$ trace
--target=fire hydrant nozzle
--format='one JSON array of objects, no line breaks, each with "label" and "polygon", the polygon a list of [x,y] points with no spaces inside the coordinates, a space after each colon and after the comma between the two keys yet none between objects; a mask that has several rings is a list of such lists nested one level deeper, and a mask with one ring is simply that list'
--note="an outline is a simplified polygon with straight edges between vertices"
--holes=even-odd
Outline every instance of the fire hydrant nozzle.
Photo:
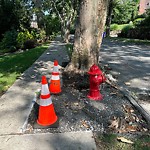
[{"label": "fire hydrant nozzle", "polygon": [[87,97],[93,100],[102,100],[103,97],[100,92],[99,87],[103,82],[105,82],[106,79],[102,72],[97,65],[94,64],[90,69],[88,73],[90,76],[90,89],[89,93]]}]

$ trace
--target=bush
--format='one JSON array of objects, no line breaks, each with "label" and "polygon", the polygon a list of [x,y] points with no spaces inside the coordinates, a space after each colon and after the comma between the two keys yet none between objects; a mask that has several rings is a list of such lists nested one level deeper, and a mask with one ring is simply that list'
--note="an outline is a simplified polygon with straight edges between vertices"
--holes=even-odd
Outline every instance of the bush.
[{"label": "bush", "polygon": [[54,33],[52,32],[58,33],[61,29],[61,25],[58,17],[54,15],[47,15],[49,16],[45,16],[45,25],[46,29],[45,27],[46,33],[46,35],[51,35]]},{"label": "bush", "polygon": [[145,14],[146,17],[144,18],[139,18],[137,19],[133,22],[135,27],[133,29],[133,25],[130,25],[126,27],[122,30],[121,34],[118,35],[121,37],[130,38],[139,39],[146,40],[150,40],[150,9],[148,9]]},{"label": "bush", "polygon": [[121,37],[128,37],[129,30],[132,28],[133,28],[133,24],[129,24],[127,25],[123,28],[121,32],[118,36]]},{"label": "bush", "polygon": [[110,29],[110,31],[118,30],[118,24],[111,24]]},{"label": "bush", "polygon": [[46,34],[45,30],[39,30],[38,35],[38,39],[41,40],[45,40],[46,36]]},{"label": "bush", "polygon": [[138,18],[133,21],[134,26],[136,26],[140,25],[140,23],[145,19],[143,18]]},{"label": "bush", "polygon": [[24,42],[24,49],[31,49],[36,47],[36,40],[28,40]]},{"label": "bush", "polygon": [[135,39],[150,40],[150,29],[147,27],[142,27],[140,28],[133,28],[129,29],[127,33],[125,34],[123,34],[122,31],[120,35],[119,33],[119,37],[130,38]]},{"label": "bush", "polygon": [[19,32],[17,38],[17,45],[19,48],[23,48],[24,44],[27,40],[33,39],[32,33],[31,35],[28,30],[23,31],[25,32]]},{"label": "bush", "polygon": [[12,52],[16,51],[17,44],[16,37],[17,39],[17,34],[18,34],[16,30],[12,30],[5,32],[4,36],[1,43],[0,42],[1,48],[2,49],[6,49]]}]

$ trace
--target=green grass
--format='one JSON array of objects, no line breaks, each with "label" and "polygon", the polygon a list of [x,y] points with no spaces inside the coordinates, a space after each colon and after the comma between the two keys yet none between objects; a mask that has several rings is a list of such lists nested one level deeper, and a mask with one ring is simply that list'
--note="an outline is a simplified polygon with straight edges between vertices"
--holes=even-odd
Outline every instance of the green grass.
[{"label": "green grass", "polygon": [[[150,148],[150,137],[149,135],[145,135],[138,137],[135,139],[131,139],[131,141],[135,142],[132,144],[124,143],[120,141],[117,140],[117,135],[115,134],[102,134],[104,135],[99,135],[97,140],[96,140],[99,146],[98,147],[99,149],[104,150],[149,150]],[[125,138],[128,139],[130,138]]]},{"label": "green grass", "polygon": [[122,25],[115,24],[111,24],[110,27],[111,32],[112,31],[117,30],[121,30],[125,27],[129,25],[130,24],[120,24]]},{"label": "green grass", "polygon": [[0,56],[0,96],[4,92],[15,82],[16,78],[20,76],[21,74],[22,73],[33,64],[40,55],[47,49],[49,45],[48,44],[44,44],[44,45],[29,50],[21,53],[15,53],[9,54],[2,56]]}]

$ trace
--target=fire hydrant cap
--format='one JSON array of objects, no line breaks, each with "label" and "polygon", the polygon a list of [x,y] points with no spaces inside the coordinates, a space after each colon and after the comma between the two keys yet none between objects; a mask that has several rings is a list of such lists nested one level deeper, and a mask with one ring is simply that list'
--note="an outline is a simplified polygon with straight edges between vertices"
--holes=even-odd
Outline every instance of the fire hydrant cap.
[{"label": "fire hydrant cap", "polygon": [[97,65],[94,64],[90,69],[88,73],[91,75],[102,75],[102,72]]}]

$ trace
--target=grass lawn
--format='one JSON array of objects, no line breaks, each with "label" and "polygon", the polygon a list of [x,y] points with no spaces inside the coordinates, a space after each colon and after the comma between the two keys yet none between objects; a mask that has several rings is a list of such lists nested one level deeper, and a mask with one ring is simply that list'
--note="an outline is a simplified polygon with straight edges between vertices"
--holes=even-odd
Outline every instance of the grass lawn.
[{"label": "grass lawn", "polygon": [[129,25],[130,24],[120,24],[122,25],[115,24],[111,24],[110,27],[111,31],[116,30],[121,30],[125,27]]},{"label": "grass lawn", "polygon": [[26,51],[19,53],[15,53],[9,54],[2,56],[0,56],[0,95],[1,95],[15,82],[16,78],[20,76],[21,74],[22,73],[34,63],[44,51],[48,48],[49,44],[44,44],[44,45],[36,47],[36,48]]},{"label": "grass lawn", "polygon": [[129,140],[134,144],[130,144],[126,142],[123,142],[116,139],[119,137],[123,137],[125,136],[118,136],[115,134],[100,134],[97,139],[96,142],[98,146],[98,149],[103,150],[150,150],[150,135],[142,135],[136,138],[132,138],[131,140],[130,139],[125,137],[126,138],[125,139]]}]

